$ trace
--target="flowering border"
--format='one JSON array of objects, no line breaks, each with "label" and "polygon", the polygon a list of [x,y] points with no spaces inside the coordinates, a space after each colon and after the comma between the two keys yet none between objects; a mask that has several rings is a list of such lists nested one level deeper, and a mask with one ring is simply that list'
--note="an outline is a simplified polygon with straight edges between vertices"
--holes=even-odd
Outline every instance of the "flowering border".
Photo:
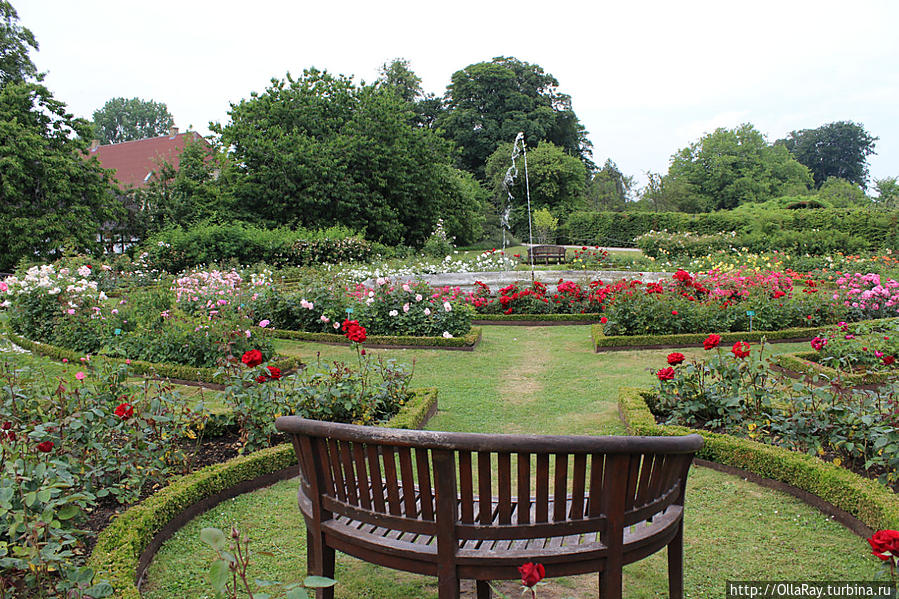
[{"label": "flowering border", "polygon": [[[127,362],[131,371],[136,374],[151,375],[159,377],[194,382],[221,383],[225,381],[225,377],[216,375],[218,368],[193,367],[184,365],[168,363],[156,363],[137,360],[132,360]],[[87,355],[57,346],[33,341],[13,333],[7,328],[1,332],[14,344],[44,356],[60,360],[65,359],[71,362],[78,362]],[[299,359],[283,356],[276,356],[269,364],[285,371],[298,367],[300,363]],[[103,355],[96,355],[91,359],[92,363],[105,362],[116,364],[124,364],[127,360]]]},{"label": "flowering border", "polygon": [[[366,337],[365,346],[369,348],[396,349],[439,349],[472,351],[481,340],[482,330],[478,327],[473,327],[466,336],[446,338],[440,337],[404,336],[379,336],[371,335]],[[347,345],[352,342],[344,335],[338,334],[296,331],[279,329],[271,329],[271,335],[275,338],[315,342],[336,345]]]},{"label": "flowering border", "polygon": [[811,351],[777,355],[773,358],[776,365],[789,373],[800,375],[818,375],[833,380],[840,379],[851,386],[868,385],[880,385],[895,377],[895,373],[882,372],[853,373],[836,369],[822,364],[813,359],[819,356],[818,352]]},{"label": "flowering border", "polygon": [[[591,328],[591,333],[595,352],[637,349],[660,349],[702,346],[709,332],[696,333],[661,335],[648,335],[604,336],[602,324],[594,324]],[[720,333],[721,343],[729,343],[739,341],[757,342],[764,338],[769,342],[799,342],[810,341],[814,336],[822,331],[822,327],[812,327],[808,328],[791,328],[773,331],[731,332]]]},{"label": "flowering border", "polygon": [[[281,444],[221,463],[212,465],[180,478],[115,518],[99,535],[87,564],[96,572],[96,580],[107,580],[114,588],[113,599],[141,599],[137,581],[164,539],[156,538],[161,533],[173,534],[178,529],[168,530],[167,526],[187,510],[206,511],[227,498],[272,484],[289,468],[287,477],[294,476],[293,467],[297,462],[293,446],[289,444]],[[415,398],[407,403],[398,414],[383,426],[394,428],[421,428],[437,408],[437,388],[415,389]]]},{"label": "flowering border", "polygon": [[621,387],[618,396],[620,414],[630,435],[672,436],[696,433],[704,437],[705,443],[697,454],[697,458],[746,471],[761,477],[781,482],[812,495],[853,516],[872,529],[899,528],[899,496],[875,481],[867,479],[846,469],[821,460],[816,457],[733,436],[680,426],[658,425],[648,407],[643,394],[653,393],[651,389]]},{"label": "flowering border", "polygon": [[601,315],[597,313],[579,314],[501,314],[477,314],[472,321],[473,324],[482,325],[505,325],[528,326],[577,325],[584,325],[598,323]]}]

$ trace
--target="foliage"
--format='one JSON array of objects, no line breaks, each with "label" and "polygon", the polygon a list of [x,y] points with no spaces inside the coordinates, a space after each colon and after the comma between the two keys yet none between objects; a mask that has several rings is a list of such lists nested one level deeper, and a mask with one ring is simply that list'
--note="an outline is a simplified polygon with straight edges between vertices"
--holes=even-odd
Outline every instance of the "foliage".
[{"label": "foliage", "polygon": [[587,202],[591,210],[623,211],[626,206],[635,187],[635,177],[624,175],[611,159],[607,159],[602,168],[592,174],[586,190]]},{"label": "foliage", "polygon": [[150,267],[171,273],[175,273],[201,265],[225,262],[234,262],[247,265],[263,262],[275,267],[356,261],[363,261],[371,257],[371,245],[348,229],[337,226],[322,230],[310,230],[266,229],[240,223],[230,224],[217,224],[207,223],[185,228],[179,226],[160,231],[146,240],[143,245],[147,253],[146,262]]},{"label": "foliage", "polygon": [[808,169],[798,162],[781,146],[772,146],[767,143],[763,135],[748,123],[731,130],[720,128],[673,155],[667,178],[687,183],[691,191],[708,210],[732,209],[742,203],[764,201],[771,198],[807,190],[812,181]]},{"label": "foliage", "polygon": [[817,128],[792,131],[784,140],[778,140],[777,144],[782,145],[801,163],[809,169],[814,179],[815,186],[820,188],[829,178],[834,177],[844,179],[859,186],[863,189],[867,186],[868,172],[867,157],[874,153],[875,142],[879,139],[866,132],[862,125],[849,121],[840,121],[827,124]]},{"label": "foliage", "polygon": [[100,248],[96,241],[105,222],[114,220],[119,207],[112,192],[109,176],[95,159],[84,160],[90,135],[88,123],[67,113],[65,105],[53,97],[47,88],[39,84],[9,82],[0,87],[0,161],[3,165],[3,182],[0,205],[0,270],[11,270],[19,259],[58,256],[66,250],[97,252]]},{"label": "foliage", "polygon": [[389,244],[422,245],[440,215],[440,186],[442,169],[450,162],[450,146],[429,129],[412,125],[410,107],[400,96],[380,86],[357,86],[348,78],[309,68],[297,79],[274,80],[264,92],[231,105],[230,123],[214,127],[224,146],[231,147],[236,166],[231,188],[243,219],[269,226],[348,226],[365,234],[366,238]]},{"label": "foliage", "polygon": [[435,229],[424,245],[422,251],[427,255],[438,258],[442,258],[452,253],[454,248],[453,243],[454,239],[448,237],[443,225],[442,219],[438,219]]},{"label": "foliage", "polygon": [[174,124],[174,120],[166,104],[139,98],[129,98],[117,97],[109,100],[100,108],[94,111],[93,116],[94,136],[103,144],[113,144],[167,135]]},{"label": "foliage", "polygon": [[591,156],[592,150],[584,129],[571,107],[571,97],[558,91],[558,81],[540,67],[511,57],[496,57],[491,61],[472,64],[453,74],[446,93],[445,110],[438,116],[438,124],[447,138],[455,142],[461,150],[460,165],[480,179],[485,177],[485,163],[502,142],[511,143],[519,132],[524,132],[526,143],[532,147],[543,141],[549,142],[561,148],[567,155],[577,157],[588,167],[592,167]]},{"label": "foliage", "polygon": [[35,66],[31,60],[29,54],[31,49],[38,50],[38,44],[32,32],[18,23],[18,14],[14,7],[6,0],[0,0],[0,88],[4,87],[9,83],[20,83],[36,78],[38,74]]},{"label": "foliage", "polygon": [[[221,530],[216,528],[203,528],[200,533],[201,540],[212,548],[216,554],[216,558],[210,565],[208,575],[211,583],[218,597],[224,596],[230,599],[237,599],[240,587],[247,592],[249,599],[270,599],[270,593],[252,592],[247,576],[247,571],[251,562],[250,541],[248,534],[242,534],[234,524],[227,539]],[[283,585],[278,582],[259,579],[254,580],[256,587],[267,589],[277,587],[284,592],[283,599],[309,599],[307,589],[313,589],[331,587],[336,583],[333,579],[316,576],[307,576],[302,582]]]},{"label": "foliage", "polygon": [[556,232],[559,222],[546,208],[540,208],[533,212],[533,227],[537,243],[547,244],[548,243],[555,243],[556,236]]},{"label": "foliage", "polygon": [[865,195],[864,191],[858,184],[836,177],[830,177],[822,183],[815,198],[826,205],[837,208],[866,207],[870,206],[871,200]]},{"label": "foliage", "polygon": [[510,225],[514,234],[519,237],[528,236],[527,187],[529,192],[531,210],[548,209],[555,216],[565,219],[572,211],[585,207],[584,191],[587,171],[583,163],[575,157],[566,153],[564,149],[549,142],[544,141],[527,153],[527,165],[528,181],[525,180],[523,165],[519,164],[519,175],[508,192],[503,183],[505,175],[511,163],[512,143],[501,143],[487,160],[485,172],[493,197],[493,207],[498,215],[506,206],[509,191],[513,198]]},{"label": "foliage", "polygon": [[895,177],[888,177],[875,180],[875,189],[878,195],[875,200],[878,206],[882,206],[896,209],[895,208],[899,207],[899,178]]},{"label": "foliage", "polygon": [[359,302],[353,315],[373,335],[402,335],[442,337],[452,338],[465,335],[470,331],[474,310],[466,304],[460,288],[432,288],[426,284],[408,282],[395,287],[388,279],[377,278],[373,289],[359,284],[352,294]]},{"label": "foliage", "polygon": [[815,230],[803,231],[781,230],[769,232],[761,231],[738,234],[734,232],[721,234],[698,235],[671,233],[665,231],[645,233],[636,239],[636,245],[643,251],[644,255],[656,258],[665,257],[671,260],[680,260],[704,256],[718,252],[732,252],[736,247],[745,252],[762,253],[769,251],[787,252],[815,256],[831,255],[841,251],[852,253],[864,251],[868,240],[837,231]]},{"label": "foliage", "polygon": [[818,352],[815,361],[841,371],[853,373],[861,369],[865,372],[880,372],[890,374],[899,374],[899,360],[899,319],[891,319],[856,323],[851,326],[843,322],[822,332],[812,340],[811,347]]},{"label": "foliage", "polygon": [[460,245],[471,245],[482,238],[486,209],[489,199],[489,194],[470,173],[445,165],[441,170],[441,176],[440,180],[442,201],[440,211],[447,234],[451,237],[455,238],[455,242]]}]

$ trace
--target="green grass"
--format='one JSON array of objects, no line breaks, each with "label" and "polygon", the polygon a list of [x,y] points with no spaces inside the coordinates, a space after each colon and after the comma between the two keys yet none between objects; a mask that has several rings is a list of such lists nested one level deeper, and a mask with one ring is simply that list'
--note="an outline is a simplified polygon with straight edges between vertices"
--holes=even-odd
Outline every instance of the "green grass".
[{"label": "green grass", "polygon": [[[482,343],[474,352],[407,350],[371,350],[373,354],[415,363],[414,385],[438,387],[440,411],[427,427],[435,430],[561,434],[624,434],[616,404],[618,386],[651,386],[671,350],[629,351],[595,354],[591,351],[588,326],[560,327],[485,327]],[[725,580],[872,580],[879,569],[866,542],[797,499],[715,471],[695,467],[691,474],[687,497],[685,584],[688,597],[722,597]],[[164,545],[150,569],[144,589],[149,599],[213,596],[202,575],[212,556],[199,542],[199,530],[204,526],[230,527],[232,522],[251,535],[254,548],[273,555],[256,555],[251,576],[288,582],[301,580],[305,572],[305,534],[296,503],[296,481],[289,481],[228,501],[191,522]],[[384,569],[338,554],[338,598],[378,597],[419,598],[436,597],[435,579]],[[625,568],[625,596],[644,598],[664,596],[667,586],[664,552]],[[350,360],[355,356],[349,348],[285,341],[277,343],[279,352],[309,360]],[[539,593],[543,598],[596,597],[596,575],[554,580]],[[766,355],[803,350],[807,344],[768,345]],[[520,587],[507,582],[501,588],[508,597],[518,596]],[[680,350],[689,358],[702,358],[704,349]]]}]

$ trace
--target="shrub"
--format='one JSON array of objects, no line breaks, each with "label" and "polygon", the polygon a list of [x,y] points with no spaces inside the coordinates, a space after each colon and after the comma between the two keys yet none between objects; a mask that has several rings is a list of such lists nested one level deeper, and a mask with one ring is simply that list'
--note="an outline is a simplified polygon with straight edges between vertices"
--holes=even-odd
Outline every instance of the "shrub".
[{"label": "shrub", "polygon": [[373,289],[358,285],[353,294],[359,301],[354,315],[370,334],[392,336],[401,335],[438,337],[443,336],[462,337],[471,330],[474,309],[466,304],[460,288],[432,288],[423,283],[405,283],[399,286],[393,286],[388,279],[378,278]]}]

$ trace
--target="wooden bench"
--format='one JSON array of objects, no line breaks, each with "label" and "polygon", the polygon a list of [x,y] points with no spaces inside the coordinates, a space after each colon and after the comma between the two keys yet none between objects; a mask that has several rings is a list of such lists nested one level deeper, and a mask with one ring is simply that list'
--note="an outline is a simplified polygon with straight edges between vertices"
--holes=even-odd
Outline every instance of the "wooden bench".
[{"label": "wooden bench", "polygon": [[566,261],[566,250],[563,246],[547,245],[542,245],[529,248],[528,253],[528,262],[549,264],[550,262],[563,263]]},{"label": "wooden bench", "polygon": [[[491,597],[488,581],[520,579],[517,567],[527,562],[543,563],[548,577],[599,572],[600,597],[607,599],[622,597],[622,567],[668,546],[669,596],[679,599],[683,594],[683,500],[688,469],[703,440],[697,435],[678,437],[615,437],[504,435],[400,430],[322,422],[292,416],[278,418],[275,427],[291,436],[300,464],[299,506],[307,526],[308,574],[333,577],[335,550],[394,569],[437,576],[440,599],[459,598],[461,579],[475,579],[478,599]],[[316,591],[319,599],[333,598],[333,588]]]}]

